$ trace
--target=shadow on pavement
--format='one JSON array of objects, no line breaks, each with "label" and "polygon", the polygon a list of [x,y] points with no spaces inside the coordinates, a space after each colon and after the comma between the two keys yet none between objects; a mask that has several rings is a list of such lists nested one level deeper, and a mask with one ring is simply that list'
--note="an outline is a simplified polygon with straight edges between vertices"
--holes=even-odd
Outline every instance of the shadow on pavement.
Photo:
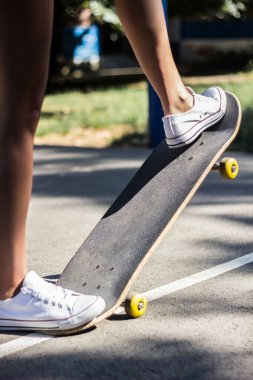
[{"label": "shadow on pavement", "polygon": [[[81,198],[85,197],[92,199],[101,204],[110,204],[128,183],[144,160],[150,152],[148,149],[100,149],[57,147],[43,147],[35,147],[36,156],[33,189],[33,196],[56,197],[68,197]],[[200,187],[197,193],[197,197],[194,197],[191,203],[192,205],[209,204],[227,204],[252,203],[253,191],[253,175],[252,168],[242,167],[238,179],[231,181],[225,180],[219,177],[217,173],[211,173]],[[250,155],[248,161],[252,159]]]},{"label": "shadow on pavement", "polygon": [[[102,346],[97,350],[81,350],[77,348],[73,351],[65,345],[65,353],[63,347],[59,352],[52,350],[42,356],[37,349],[31,360],[30,356],[24,354],[23,358],[14,356],[1,360],[1,379],[21,380],[40,379],[79,379],[102,380],[146,379],[191,380],[237,379],[250,380],[252,372],[250,352],[218,352],[210,351],[187,340],[170,340],[153,338],[149,339],[133,340],[129,339],[122,344],[127,347],[122,354],[117,353],[117,346],[113,348],[105,353]],[[242,361],[245,366],[242,368]]]},{"label": "shadow on pavement", "polygon": [[94,199],[99,203],[104,204],[111,203],[118,194],[129,181],[150,151],[142,149],[114,149],[106,150],[79,148],[57,147],[35,147],[35,154],[33,192],[33,196],[54,197],[62,197],[87,198]]}]

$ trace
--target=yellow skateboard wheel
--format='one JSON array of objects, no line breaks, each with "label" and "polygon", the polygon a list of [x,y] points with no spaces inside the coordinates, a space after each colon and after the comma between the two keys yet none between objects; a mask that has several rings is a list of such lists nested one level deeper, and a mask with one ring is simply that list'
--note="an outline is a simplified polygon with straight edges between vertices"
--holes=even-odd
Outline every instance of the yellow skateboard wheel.
[{"label": "yellow skateboard wheel", "polygon": [[127,297],[127,298],[125,302],[125,310],[127,315],[133,318],[138,318],[145,314],[147,307],[147,299],[142,294],[138,293],[134,293]]},{"label": "yellow skateboard wheel", "polygon": [[222,159],[219,166],[219,171],[221,176],[227,179],[234,179],[237,177],[239,170],[239,166],[237,160],[233,158],[229,157],[226,157]]}]

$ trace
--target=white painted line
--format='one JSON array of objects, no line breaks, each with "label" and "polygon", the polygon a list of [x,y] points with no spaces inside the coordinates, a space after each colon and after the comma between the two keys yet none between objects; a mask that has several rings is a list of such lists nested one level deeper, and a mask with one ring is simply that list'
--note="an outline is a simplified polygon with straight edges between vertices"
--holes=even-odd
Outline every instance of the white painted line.
[{"label": "white painted line", "polygon": [[253,262],[253,253],[249,253],[236,259],[229,261],[211,268],[195,274],[162,286],[155,289],[150,290],[144,293],[144,295],[148,301],[151,301],[167,295],[186,288],[199,283],[220,275],[250,263]]},{"label": "white painted line", "polygon": [[[159,298],[186,288],[215,277],[250,263],[253,262],[253,253],[249,253],[236,259],[229,261],[206,270],[170,283],[154,289],[152,289],[142,294],[147,298],[148,301],[152,301]],[[118,315],[125,314],[124,307],[120,306],[115,312],[114,314]]]},{"label": "white painted line", "polygon": [[0,358],[2,358],[6,356],[23,350],[29,347],[39,344],[48,340],[54,338],[54,336],[43,335],[38,333],[33,333],[28,335],[27,335],[13,340],[0,345]]},{"label": "white painted line", "polygon": [[[240,267],[253,262],[253,253],[251,253],[230,261],[229,261],[206,270],[173,282],[155,289],[150,290],[144,293],[148,300],[151,301],[191,286],[207,280]],[[51,339],[56,338],[53,336],[49,336],[37,333],[30,334],[0,345],[0,358],[23,350]],[[116,310],[115,314],[124,314],[124,307],[120,307]]]}]

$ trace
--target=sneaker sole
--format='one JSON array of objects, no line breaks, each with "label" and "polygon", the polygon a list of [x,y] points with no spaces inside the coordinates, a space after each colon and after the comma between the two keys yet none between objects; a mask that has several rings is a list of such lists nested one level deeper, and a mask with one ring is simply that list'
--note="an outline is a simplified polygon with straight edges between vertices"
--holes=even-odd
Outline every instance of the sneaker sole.
[{"label": "sneaker sole", "polygon": [[[0,325],[0,331],[37,331],[45,333],[46,332],[61,331],[70,330],[78,327],[83,326],[90,322],[102,313],[105,307],[105,303],[101,298],[97,298],[97,300],[87,308],[83,311],[71,317],[64,319],[60,320],[40,321],[23,321],[9,320],[5,320],[6,324],[4,325],[6,326]],[[0,323],[4,321],[0,319]],[[27,322],[29,322],[29,326]]]}]

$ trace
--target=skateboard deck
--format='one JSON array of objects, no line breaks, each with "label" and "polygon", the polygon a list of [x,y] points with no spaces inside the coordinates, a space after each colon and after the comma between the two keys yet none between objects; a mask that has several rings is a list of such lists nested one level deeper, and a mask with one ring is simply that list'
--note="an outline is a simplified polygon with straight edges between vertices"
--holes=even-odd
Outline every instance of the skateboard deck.
[{"label": "skateboard deck", "polygon": [[85,294],[102,296],[106,303],[106,308],[102,315],[86,325],[59,334],[67,334],[87,329],[113,314],[120,304],[124,301],[138,274],[165,235],[171,227],[222,154],[234,139],[238,132],[241,119],[241,112],[240,103],[232,93],[226,93],[227,99],[227,110],[223,119],[211,128],[206,130],[196,141],[189,145],[177,148],[169,148],[164,140],[149,156],[82,245],[64,270],[58,282],[60,286]]}]

